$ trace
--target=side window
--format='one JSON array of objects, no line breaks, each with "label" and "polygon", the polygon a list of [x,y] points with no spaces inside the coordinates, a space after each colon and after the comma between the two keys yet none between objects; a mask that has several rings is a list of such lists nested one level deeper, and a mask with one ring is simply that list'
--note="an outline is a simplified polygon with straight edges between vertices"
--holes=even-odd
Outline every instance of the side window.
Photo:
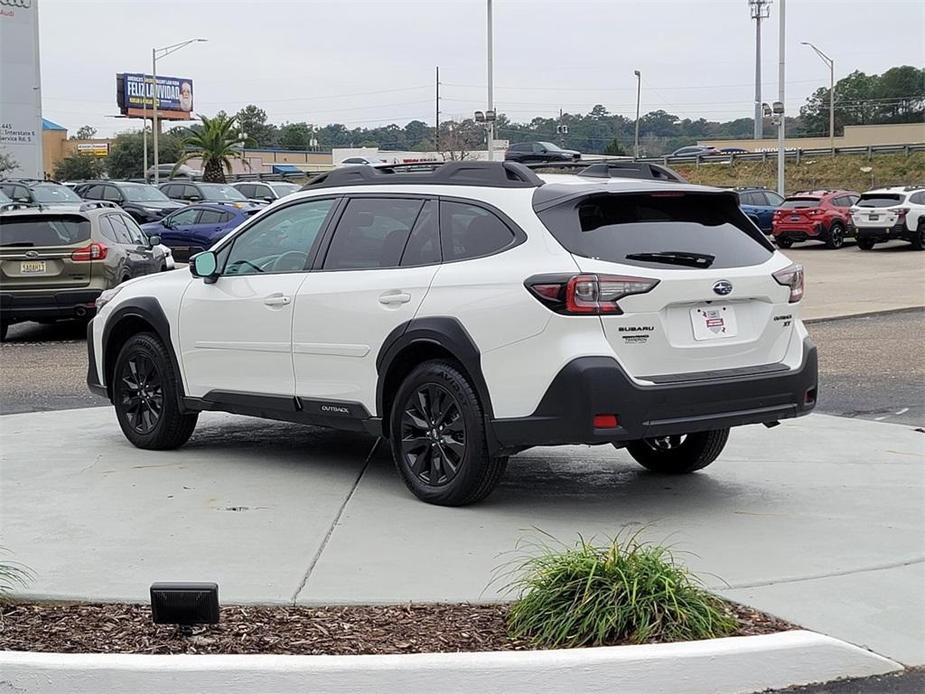
[{"label": "side window", "polygon": [[103,187],[103,195],[102,199],[107,201],[118,202],[122,201],[122,196],[118,190],[115,186],[108,185]]},{"label": "side window", "polygon": [[146,236],[138,224],[130,216],[122,214],[118,217],[127,228],[129,235],[133,242],[139,245],[147,245],[147,238]]},{"label": "side window", "polygon": [[355,198],[350,200],[338,223],[324,262],[324,269],[342,270],[398,267],[408,238],[423,205],[423,201],[419,199],[375,198]]},{"label": "side window", "polygon": [[129,231],[119,215],[108,215],[102,218],[108,221],[112,227],[117,243],[124,245],[136,245],[130,236]]},{"label": "side window", "polygon": [[33,197],[30,190],[25,186],[20,185],[16,185],[13,189],[13,193],[12,198],[16,199],[32,201]]},{"label": "side window", "polygon": [[196,197],[203,199],[203,196],[200,192],[195,186],[189,185],[184,185],[182,194],[185,199],[190,200]]},{"label": "side window", "polygon": [[251,184],[242,184],[235,187],[243,196],[249,198],[253,197],[254,193],[254,186]]},{"label": "side window", "polygon": [[267,185],[260,184],[253,185],[250,197],[261,199],[268,197],[273,197],[272,192]]},{"label": "side window", "polygon": [[766,191],[764,194],[768,201],[768,204],[772,206],[779,206],[783,202],[783,198],[778,194],[772,191]]},{"label": "side window", "polygon": [[405,246],[400,265],[404,267],[411,267],[439,263],[441,259],[438,218],[438,203],[432,200],[426,202],[418,217],[417,221]]},{"label": "side window", "polygon": [[162,186],[161,190],[167,197],[172,199],[176,199],[178,191],[176,185],[171,185]]},{"label": "side window", "polygon": [[92,185],[84,189],[82,196],[83,198],[93,200],[98,200],[103,199],[103,190],[104,186],[96,184],[98,185]]},{"label": "side window", "polygon": [[99,218],[99,227],[101,232],[105,238],[114,243],[121,243],[116,234],[110,222],[110,217],[104,216]]},{"label": "side window", "polygon": [[465,203],[442,201],[440,205],[440,222],[442,251],[444,261],[460,260],[488,255],[504,248],[514,240],[514,233],[495,214],[480,207]]},{"label": "side window", "polygon": [[910,198],[910,202],[914,204],[925,204],[925,192],[918,192],[913,194]]},{"label": "side window", "polygon": [[741,204],[754,206],[763,204],[763,202],[757,193],[750,191],[740,194]]},{"label": "side window", "polygon": [[170,216],[171,223],[176,226],[182,226],[197,224],[197,218],[200,214],[200,210],[195,208],[182,210]]},{"label": "side window", "polygon": [[[233,239],[224,267],[223,275],[246,275],[271,272],[298,272],[303,271],[313,245],[334,203],[333,198],[304,202],[288,206],[262,218]],[[224,247],[219,256],[224,254]]]},{"label": "side window", "polygon": [[537,143],[533,143],[532,148],[533,153],[543,153],[544,149],[544,148],[541,144]]},{"label": "side window", "polygon": [[221,218],[218,223],[223,225],[231,222],[234,218],[234,213],[226,212],[221,213]]},{"label": "side window", "polygon": [[217,210],[203,209],[200,214],[198,224],[208,225],[215,224],[220,224],[225,213]]}]

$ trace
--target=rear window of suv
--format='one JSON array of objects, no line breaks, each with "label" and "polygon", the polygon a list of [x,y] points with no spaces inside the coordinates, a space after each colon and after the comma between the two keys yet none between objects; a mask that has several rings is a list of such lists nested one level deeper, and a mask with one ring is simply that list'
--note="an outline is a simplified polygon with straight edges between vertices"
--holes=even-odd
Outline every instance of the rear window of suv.
[{"label": "rear window of suv", "polygon": [[89,219],[77,216],[44,215],[31,217],[16,215],[17,216],[0,217],[0,247],[41,247],[69,245],[89,240],[91,231]]},{"label": "rear window of suv", "polygon": [[724,194],[668,192],[651,194],[592,194],[539,212],[539,217],[557,240],[570,252],[580,256],[625,264],[665,268],[729,268],[763,263],[773,255],[773,249],[740,211],[736,197]]},{"label": "rear window of suv", "polygon": [[860,200],[856,203],[858,207],[876,208],[889,207],[895,206],[901,204],[904,200],[902,195],[898,194],[874,194],[866,195],[861,195]]},{"label": "rear window of suv", "polygon": [[820,198],[787,198],[780,206],[781,209],[801,209],[818,207],[821,200]]}]

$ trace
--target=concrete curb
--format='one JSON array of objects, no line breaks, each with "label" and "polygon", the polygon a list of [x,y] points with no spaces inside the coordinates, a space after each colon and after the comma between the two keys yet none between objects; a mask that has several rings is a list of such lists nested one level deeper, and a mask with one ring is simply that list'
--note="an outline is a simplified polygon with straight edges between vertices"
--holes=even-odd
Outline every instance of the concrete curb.
[{"label": "concrete curb", "polygon": [[803,324],[812,324],[825,322],[845,320],[889,315],[916,312],[922,311],[925,307],[921,305],[854,313],[839,314],[828,316],[809,318],[803,318]]},{"label": "concrete curb", "polygon": [[673,694],[734,694],[849,677],[861,677],[903,670],[898,663],[833,638],[804,630],[773,634],[670,644],[545,651],[352,656],[71,654],[0,651],[0,688],[32,694],[95,694],[99,692],[216,692],[238,694],[320,691],[333,694],[369,691],[386,692],[460,694],[475,692],[535,693],[613,692],[617,682],[621,694],[663,692]]}]

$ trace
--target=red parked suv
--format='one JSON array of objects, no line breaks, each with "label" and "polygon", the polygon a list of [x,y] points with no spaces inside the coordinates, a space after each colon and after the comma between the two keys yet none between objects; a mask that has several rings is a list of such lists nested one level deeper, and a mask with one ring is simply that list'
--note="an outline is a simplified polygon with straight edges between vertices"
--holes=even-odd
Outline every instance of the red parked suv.
[{"label": "red parked suv", "polygon": [[778,246],[784,248],[789,248],[793,243],[811,240],[824,241],[829,248],[837,249],[842,247],[846,236],[853,235],[853,224],[849,209],[859,200],[858,192],[842,190],[799,192],[787,198],[774,213],[772,233]]}]

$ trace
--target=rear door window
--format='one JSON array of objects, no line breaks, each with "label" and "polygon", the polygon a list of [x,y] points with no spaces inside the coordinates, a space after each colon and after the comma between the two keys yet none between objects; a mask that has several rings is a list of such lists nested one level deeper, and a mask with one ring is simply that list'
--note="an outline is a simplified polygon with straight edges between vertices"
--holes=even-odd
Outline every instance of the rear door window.
[{"label": "rear door window", "polygon": [[461,260],[485,256],[498,252],[511,244],[515,239],[514,233],[502,220],[489,210],[472,204],[447,201],[440,201],[440,225],[442,252],[444,261]]},{"label": "rear door window", "polygon": [[439,235],[438,214],[439,208],[436,200],[426,202],[421,212],[406,244],[400,263],[402,267],[411,267],[439,263],[441,259],[440,239]]},{"label": "rear door window", "polygon": [[98,184],[92,185],[83,189],[82,197],[87,199],[98,200],[103,199],[104,186]]},{"label": "rear door window", "polygon": [[773,255],[773,248],[741,212],[734,196],[726,194],[668,192],[649,194],[591,194],[539,212],[539,217],[557,240],[569,251],[579,256],[644,267],[675,268],[729,268],[763,263]]},{"label": "rear door window", "polygon": [[114,186],[109,185],[104,187],[102,199],[107,201],[118,202],[122,201],[122,196],[118,189]]},{"label": "rear door window", "polygon": [[136,245],[129,232],[128,228],[124,223],[119,215],[107,215],[104,219],[108,220],[112,227],[118,242],[119,243],[125,245]]},{"label": "rear door window", "polygon": [[84,242],[90,239],[91,227],[89,220],[78,216],[56,215],[26,216],[12,215],[0,217],[0,247],[42,247],[68,245]]},{"label": "rear door window", "polygon": [[345,270],[398,267],[406,244],[424,203],[423,199],[381,198],[355,198],[350,200],[338,223],[324,262],[324,270]]},{"label": "rear door window", "polygon": [[215,210],[205,209],[201,211],[198,224],[220,224],[222,221],[225,213]]}]

